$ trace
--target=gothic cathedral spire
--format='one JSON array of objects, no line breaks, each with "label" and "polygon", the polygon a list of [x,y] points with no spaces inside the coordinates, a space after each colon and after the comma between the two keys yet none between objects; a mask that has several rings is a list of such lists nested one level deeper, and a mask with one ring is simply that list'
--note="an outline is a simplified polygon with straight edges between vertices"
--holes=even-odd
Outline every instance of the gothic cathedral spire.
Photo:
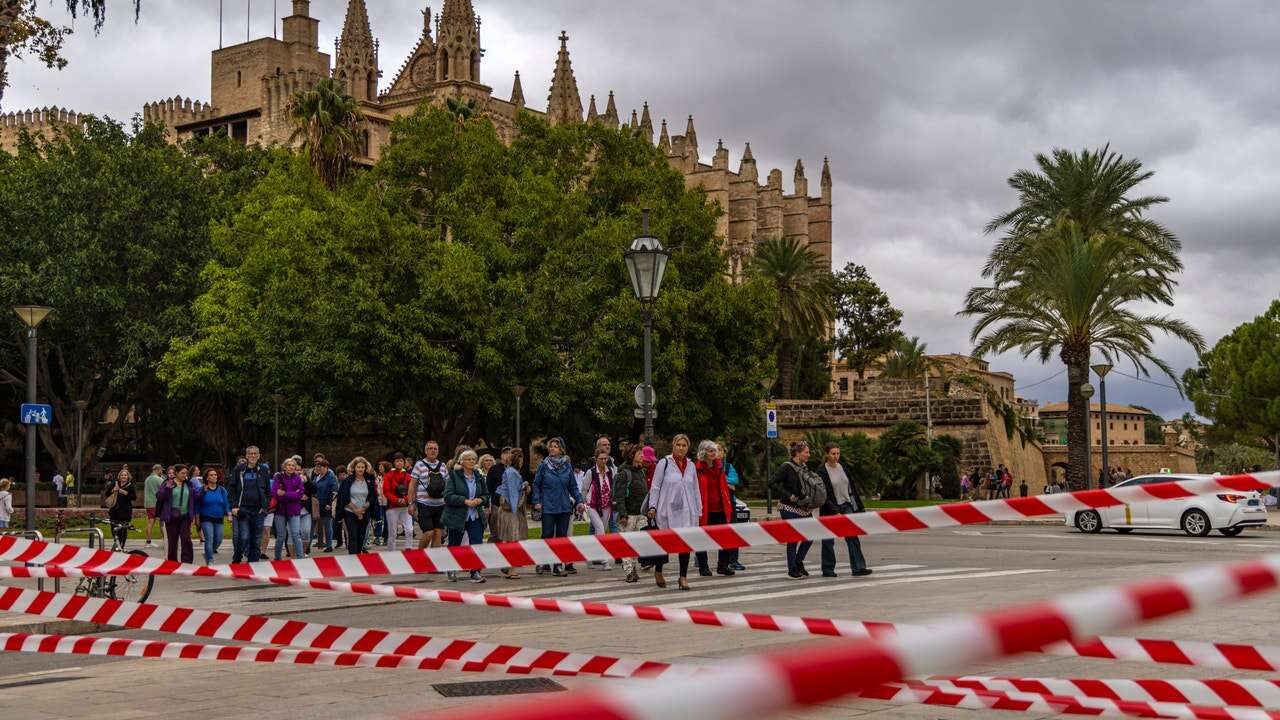
[{"label": "gothic cathedral spire", "polygon": [[378,91],[378,79],[381,73],[378,67],[378,44],[372,35],[364,0],[349,0],[343,31],[339,40],[333,75],[354,99],[361,100],[376,100]]},{"label": "gothic cathedral spire", "polygon": [[480,44],[480,20],[476,15],[470,0],[445,0],[438,21],[437,33],[438,53],[437,66],[437,80],[458,80],[480,83],[480,66],[483,50]]},{"label": "gothic cathedral spire", "polygon": [[567,47],[568,36],[563,30],[559,36],[560,44],[548,99],[547,119],[550,124],[557,124],[582,121],[582,105],[576,81],[573,72]]}]

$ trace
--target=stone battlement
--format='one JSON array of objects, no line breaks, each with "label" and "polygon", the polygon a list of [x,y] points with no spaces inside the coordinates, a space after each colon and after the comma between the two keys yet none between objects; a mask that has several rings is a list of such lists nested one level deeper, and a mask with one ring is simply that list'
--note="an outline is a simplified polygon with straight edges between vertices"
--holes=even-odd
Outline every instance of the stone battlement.
[{"label": "stone battlement", "polygon": [[142,114],[144,121],[162,124],[171,128],[177,125],[216,117],[219,111],[209,103],[205,103],[178,95],[174,97],[144,104]]},{"label": "stone battlement", "polygon": [[68,109],[55,107],[45,107],[4,113],[0,113],[0,151],[9,151],[15,147],[20,133],[24,130],[33,133],[39,133],[44,130],[58,125],[83,126],[86,116]]}]

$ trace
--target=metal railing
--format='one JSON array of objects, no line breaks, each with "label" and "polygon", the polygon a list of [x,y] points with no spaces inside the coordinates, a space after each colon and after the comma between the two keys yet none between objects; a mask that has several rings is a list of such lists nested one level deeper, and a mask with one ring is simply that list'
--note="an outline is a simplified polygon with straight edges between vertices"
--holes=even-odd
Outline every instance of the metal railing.
[{"label": "metal railing", "polygon": [[[43,542],[44,538],[43,534],[37,530],[16,530],[12,531],[6,531],[0,532],[0,535],[15,536],[32,539]],[[44,578],[37,578],[37,590],[44,591]],[[25,562],[24,567],[40,567],[44,565],[39,563]]]},{"label": "metal railing", "polygon": [[[105,535],[100,529],[93,525],[84,527],[66,528],[58,528],[53,542],[60,543],[65,535],[83,533],[87,534],[88,548],[95,549],[95,538],[97,542],[96,549],[105,549]],[[60,582],[61,578],[54,578],[54,592],[60,592]],[[88,520],[92,523],[96,521],[96,517],[90,516]]]}]

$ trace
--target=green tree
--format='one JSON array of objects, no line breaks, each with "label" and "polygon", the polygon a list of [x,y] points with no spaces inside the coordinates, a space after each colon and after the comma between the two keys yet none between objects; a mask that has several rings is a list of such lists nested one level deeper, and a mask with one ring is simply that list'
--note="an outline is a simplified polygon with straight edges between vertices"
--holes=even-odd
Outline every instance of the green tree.
[{"label": "green tree", "polygon": [[777,353],[779,373],[778,382],[781,398],[792,397],[796,344],[799,338],[821,335],[834,316],[831,276],[821,265],[818,255],[795,238],[771,239],[760,242],[756,249],[752,267],[755,275],[775,287],[778,296],[777,313],[777,331],[780,342]]},{"label": "green tree", "polygon": [[920,379],[933,365],[927,355],[927,343],[921,342],[918,336],[909,337],[899,337],[892,350],[885,358],[882,376],[887,378],[906,379]]},{"label": "green tree", "polygon": [[474,99],[470,98],[446,98],[446,107],[451,114],[456,118],[457,126],[459,132],[464,131],[466,123],[475,113],[476,104]]},{"label": "green tree", "polygon": [[[154,364],[173,335],[187,331],[198,271],[209,257],[209,228],[216,203],[210,175],[214,171],[206,162],[168,143],[160,127],[135,128],[131,136],[117,123],[89,118],[84,129],[66,126],[44,141],[24,136],[15,155],[0,153],[0,275],[0,305],[35,303],[52,306],[54,312],[39,329],[39,395],[54,407],[54,424],[41,428],[41,441],[61,468],[75,466],[74,402],[87,402],[85,456],[91,468],[98,448],[113,440],[154,383]],[[0,359],[0,383],[25,385],[25,338],[20,323],[14,317],[5,323],[5,350]]]},{"label": "green tree", "polygon": [[834,277],[835,317],[838,327],[834,345],[836,350],[860,379],[864,377],[866,369],[895,347],[901,335],[899,328],[903,313],[891,304],[888,296],[871,278],[865,267],[850,262]]},{"label": "green tree", "polygon": [[1198,471],[1205,473],[1220,473],[1229,475],[1251,470],[1256,467],[1267,468],[1276,468],[1276,459],[1273,452],[1256,444],[1229,443],[1222,445],[1200,445],[1195,452]]},{"label": "green tree", "polygon": [[878,438],[879,465],[886,479],[885,496],[914,497],[927,472],[934,471],[941,465],[941,458],[938,452],[930,446],[925,427],[915,421],[902,421],[893,425]]},{"label": "green tree", "polygon": [[1214,421],[1208,435],[1213,444],[1239,443],[1248,446],[1264,441],[1274,452],[1280,452],[1277,442],[1280,438],[1280,300],[1272,302],[1267,311],[1248,322],[1240,325],[1216,343],[1212,349],[1200,354],[1198,367],[1185,372],[1183,379],[1198,414]]},{"label": "green tree", "polygon": [[296,126],[291,140],[301,140],[302,151],[309,156],[313,168],[327,186],[333,189],[345,179],[353,159],[361,152],[363,115],[358,102],[347,94],[338,80],[324,77],[313,89],[294,92],[288,113]]},{"label": "green tree", "polygon": [[[39,6],[38,0],[0,0],[0,101],[8,85],[7,64],[9,57],[20,58],[31,52],[49,68],[62,69],[68,63],[61,53],[66,39],[72,32],[69,27],[60,27],[38,14]],[[65,0],[66,9],[73,18],[82,13],[92,16],[94,32],[98,31],[104,22],[106,14],[106,0]],[[134,0],[135,22],[140,12],[141,0]]]},{"label": "green tree", "polygon": [[654,375],[659,397],[659,433],[677,428],[703,438],[735,433],[758,416],[758,379],[770,373],[770,329],[777,301],[769,284],[759,281],[733,286],[722,277],[725,261],[715,234],[716,210],[700,191],[690,191],[654,148],[626,133],[586,124],[550,127],[529,115],[520,117],[518,140],[507,148],[486,119],[475,118],[461,134],[448,110],[426,106],[393,124],[392,141],[372,171],[330,191],[304,163],[280,161],[250,193],[240,214],[213,234],[218,259],[204,270],[209,289],[195,302],[196,332],[176,340],[161,369],[173,394],[212,390],[248,397],[252,419],[270,418],[269,391],[279,386],[290,399],[285,414],[292,428],[377,427],[408,448],[431,436],[447,447],[484,438],[494,442],[511,434],[512,384],[526,384],[524,437],[546,432],[565,433],[573,450],[595,430],[629,436],[634,426],[632,389],[641,376],[641,310],[631,293],[621,256],[639,228],[639,207],[651,207],[655,232],[674,252],[655,311]]},{"label": "green tree", "polygon": [[1068,370],[1068,483],[1074,490],[1088,486],[1088,449],[1084,444],[1086,404],[1078,389],[1088,380],[1090,355],[1095,347],[1105,359],[1128,358],[1144,376],[1148,362],[1172,377],[1171,369],[1151,351],[1153,330],[1163,332],[1202,348],[1201,337],[1184,322],[1166,316],[1143,314],[1126,307],[1133,303],[1172,304],[1175,274],[1181,270],[1180,243],[1172,233],[1146,215],[1150,209],[1168,200],[1160,196],[1132,196],[1133,191],[1153,174],[1135,160],[1127,160],[1105,147],[1099,151],[1072,152],[1059,149],[1048,155],[1036,155],[1038,171],[1018,170],[1008,182],[1018,194],[1018,206],[988,223],[987,232],[1006,231],[993,248],[982,274],[991,284],[971,289],[961,314],[977,318],[971,337],[976,341],[975,355],[1017,349],[1025,356],[1035,354],[1045,363],[1056,353]]}]

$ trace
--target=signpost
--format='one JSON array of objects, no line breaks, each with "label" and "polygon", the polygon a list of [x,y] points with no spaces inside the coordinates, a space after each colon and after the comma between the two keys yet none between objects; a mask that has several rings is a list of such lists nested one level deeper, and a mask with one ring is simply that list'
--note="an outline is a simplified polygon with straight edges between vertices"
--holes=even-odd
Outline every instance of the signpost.
[{"label": "signpost", "polygon": [[20,406],[20,423],[26,425],[50,425],[52,416],[52,406],[45,404],[29,403],[25,403]]},{"label": "signpost", "polygon": [[767,496],[766,516],[772,516],[772,494],[771,481],[772,463],[771,452],[773,441],[778,438],[777,412],[776,402],[768,401],[765,407],[766,440],[765,453],[765,477]]}]

